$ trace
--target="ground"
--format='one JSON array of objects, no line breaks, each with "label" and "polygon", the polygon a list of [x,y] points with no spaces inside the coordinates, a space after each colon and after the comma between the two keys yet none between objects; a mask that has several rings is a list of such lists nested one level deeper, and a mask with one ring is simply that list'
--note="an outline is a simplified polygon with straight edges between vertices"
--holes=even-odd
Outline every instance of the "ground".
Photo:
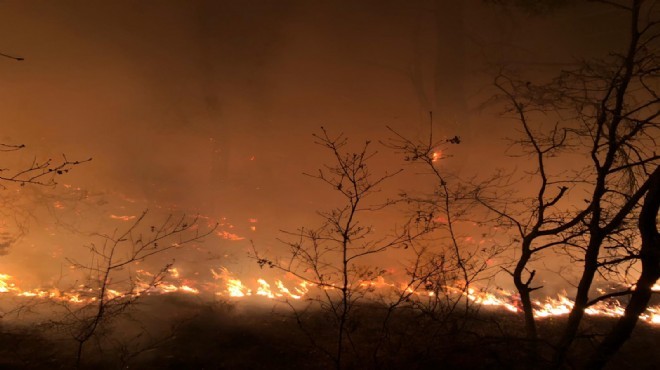
[{"label": "ground", "polygon": [[[256,297],[238,302],[218,301],[210,302],[184,295],[171,294],[146,298],[112,326],[104,329],[97,338],[86,345],[81,368],[97,369],[137,368],[142,369],[322,369],[335,368],[332,360],[324,351],[334,349],[336,335],[330,317],[320,310],[310,310],[301,316],[304,332],[289,307]],[[522,328],[519,317],[503,311],[483,309],[463,325],[462,315],[455,315],[442,320],[432,320],[414,311],[404,311],[392,316],[385,333],[382,325],[386,310],[383,305],[371,304],[360,307],[354,320],[348,326],[353,338],[343,362],[345,369],[522,369],[528,365],[523,362],[524,341],[520,339]],[[67,369],[75,366],[75,342],[70,339],[67,328],[54,325],[49,321],[34,322],[28,325],[12,323],[6,316],[0,324],[0,369]],[[660,361],[660,355],[657,350],[659,335],[657,327],[640,324],[631,340],[611,362],[609,369],[654,369]],[[588,318],[584,329],[592,333],[604,332],[613,321],[607,318]],[[540,332],[551,339],[564,319],[555,318],[540,321]],[[573,364],[579,364],[583,353],[588,353],[594,335],[580,340],[571,360]]]}]

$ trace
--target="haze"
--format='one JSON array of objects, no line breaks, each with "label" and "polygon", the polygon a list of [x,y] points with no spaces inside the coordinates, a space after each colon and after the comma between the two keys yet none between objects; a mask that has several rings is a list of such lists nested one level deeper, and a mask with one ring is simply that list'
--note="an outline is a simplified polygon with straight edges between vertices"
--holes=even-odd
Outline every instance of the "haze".
[{"label": "haze", "polygon": [[[22,62],[0,58],[0,110],[2,114],[1,142],[27,144],[27,151],[10,159],[20,162],[62,155],[77,159],[93,157],[93,161],[62,177],[57,191],[67,202],[38,193],[26,197],[22,206],[32,209],[27,233],[10,246],[0,260],[4,272],[47,280],[67,265],[62,258],[79,253],[90,232],[108,232],[124,222],[110,216],[133,216],[148,208],[157,216],[181,212],[222,220],[221,230],[244,239],[218,238],[207,240],[202,250],[178,257],[179,263],[194,265],[206,260],[241,271],[257,268],[244,258],[251,238],[257,245],[276,248],[278,231],[309,224],[316,210],[329,206],[326,189],[301,173],[312,172],[329,159],[324,151],[313,144],[312,135],[321,125],[334,133],[344,132],[356,143],[387,138],[386,125],[412,137],[423,138],[429,131],[429,111],[433,111],[436,136],[461,136],[462,142],[442,165],[464,175],[504,166],[504,141],[514,123],[498,117],[499,107],[487,104],[494,74],[504,66],[536,78],[549,76],[576,59],[600,54],[623,43],[613,9],[595,15],[574,4],[545,14],[530,14],[480,1],[110,1],[3,1],[0,5],[0,52],[25,58]],[[405,168],[398,156],[381,147],[377,168]],[[417,181],[410,169],[389,188],[391,192]],[[21,231],[8,213],[2,227],[17,236]],[[43,248],[48,248],[49,259],[43,259]]]}]

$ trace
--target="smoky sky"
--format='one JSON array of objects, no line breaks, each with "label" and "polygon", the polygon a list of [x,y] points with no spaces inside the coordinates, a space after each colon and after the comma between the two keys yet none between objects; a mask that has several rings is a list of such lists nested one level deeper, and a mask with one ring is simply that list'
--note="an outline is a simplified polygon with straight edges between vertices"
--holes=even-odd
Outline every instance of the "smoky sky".
[{"label": "smoky sky", "polygon": [[[430,111],[434,111],[434,124],[439,136],[461,135],[464,144],[455,149],[446,166],[461,173],[480,172],[501,166],[504,145],[500,138],[511,132],[511,122],[498,117],[498,107],[487,104],[494,74],[504,66],[534,78],[545,79],[579,58],[598,56],[625,43],[619,32],[626,25],[613,9],[572,2],[547,14],[531,14],[481,1],[100,1],[0,1],[0,52],[24,57],[26,61],[0,60],[1,141],[28,145],[23,157],[14,157],[19,164],[36,157],[55,157],[64,153],[71,158],[95,158],[59,181],[82,191],[95,200],[66,217],[105,220],[110,213],[136,214],[142,207],[166,212],[200,213],[216,219],[224,217],[236,227],[229,231],[263,242],[274,239],[279,229],[290,229],[308,221],[315,210],[330,205],[320,185],[300,173],[317,169],[328,157],[311,138],[321,125],[336,133],[343,132],[356,142],[386,138],[386,125],[413,137],[423,138],[428,129]],[[246,246],[223,240],[213,247],[218,254],[241,255]],[[399,157],[380,147],[377,167],[400,168]],[[56,233],[45,215],[30,233]],[[250,231],[248,219],[258,219],[257,232]],[[64,248],[75,248],[77,242],[56,242]],[[94,221],[94,227],[104,228],[104,221]],[[1,254],[10,248],[3,241]],[[45,244],[52,239],[36,239]]]}]

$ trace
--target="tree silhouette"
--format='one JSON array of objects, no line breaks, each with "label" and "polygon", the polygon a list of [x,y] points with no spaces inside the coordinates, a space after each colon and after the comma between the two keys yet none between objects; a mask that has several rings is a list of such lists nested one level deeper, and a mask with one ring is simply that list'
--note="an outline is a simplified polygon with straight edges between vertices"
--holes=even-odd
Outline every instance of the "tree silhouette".
[{"label": "tree silhouette", "polygon": [[[488,186],[482,186],[476,194],[481,203],[494,214],[493,221],[517,231],[519,243],[516,265],[511,274],[520,296],[524,312],[528,339],[534,344],[538,339],[531,294],[541,287],[536,284],[537,273],[531,266],[535,259],[541,259],[551,251],[561,253],[580,266],[573,306],[555,348],[553,363],[556,368],[564,365],[571,347],[576,338],[586,309],[593,304],[618,296],[647,294],[634,288],[626,288],[616,292],[594,296],[593,285],[596,276],[627,285],[639,265],[649,265],[643,260],[651,258],[638,241],[641,233],[649,251],[649,227],[632,227],[642,211],[641,199],[653,186],[660,156],[656,153],[660,111],[660,100],[657,90],[660,66],[657,55],[658,21],[654,19],[653,2],[636,0],[630,3],[616,3],[618,9],[627,12],[630,20],[629,43],[626,50],[601,59],[583,62],[577,69],[564,71],[550,83],[538,84],[503,73],[494,81],[507,103],[508,111],[519,124],[521,135],[513,140],[512,145],[519,150],[516,154],[533,160],[527,178],[534,181],[536,194],[532,197],[512,197],[493,189],[510,188],[511,177],[496,176]],[[645,309],[649,300],[638,298],[629,301],[630,313]],[[644,290],[655,275],[647,268],[642,271],[643,283],[638,287]],[[627,329],[614,329],[620,334],[611,334],[620,341],[634,322],[624,320]],[[608,339],[601,347],[613,351],[619,348]]]},{"label": "tree silhouette", "polygon": [[[49,159],[41,160],[33,159],[30,165],[20,168],[15,169],[7,168],[0,168],[0,188],[6,189],[8,185],[12,183],[24,186],[28,184],[46,186],[54,186],[57,184],[56,177],[68,173],[73,167],[92,160],[91,158],[84,160],[70,160],[63,154],[62,158],[58,160]],[[23,150],[27,147],[23,144],[12,144],[0,143],[0,152],[11,152]]]},{"label": "tree silhouette", "polygon": [[83,305],[71,305],[64,303],[69,313],[58,324],[68,329],[71,336],[77,343],[76,360],[76,367],[80,367],[82,363],[84,346],[91,339],[96,336],[102,327],[106,326],[133,306],[140,297],[157,287],[168,274],[172,264],[167,264],[147,279],[137,279],[133,267],[142,262],[172,249],[180,248],[188,244],[198,242],[213,232],[216,226],[204,231],[199,230],[199,224],[197,218],[189,219],[184,216],[177,218],[171,216],[156,226],[151,226],[146,230],[140,230],[145,224],[146,210],[124,231],[116,230],[111,234],[95,234],[101,240],[100,244],[93,243],[88,246],[90,257],[89,263],[76,260],[69,260],[73,268],[87,273],[86,286],[91,292],[91,300]]},{"label": "tree silhouette", "polygon": [[380,190],[382,184],[401,171],[377,175],[372,173],[369,163],[376,153],[368,140],[358,151],[344,151],[349,141],[343,134],[333,137],[323,127],[320,134],[315,134],[316,143],[330,152],[334,163],[325,166],[316,173],[307,175],[322,182],[339,195],[342,202],[330,210],[318,212],[323,224],[314,228],[302,228],[295,232],[284,232],[295,240],[283,241],[290,249],[289,257],[275,259],[262,256],[255,248],[252,255],[262,267],[266,266],[290,273],[320,289],[320,297],[311,299],[320,304],[321,309],[329,313],[336,332],[334,347],[328,348],[322,346],[309,334],[310,340],[331,359],[338,370],[347,366],[347,352],[356,353],[352,337],[355,325],[354,313],[371,289],[368,282],[384,275],[382,269],[362,262],[366,257],[378,255],[395,248],[406,248],[418,238],[428,232],[429,228],[416,222],[414,217],[405,219],[402,225],[387,233],[377,233],[369,221],[378,212],[397,203],[389,199],[378,201],[375,196]]}]

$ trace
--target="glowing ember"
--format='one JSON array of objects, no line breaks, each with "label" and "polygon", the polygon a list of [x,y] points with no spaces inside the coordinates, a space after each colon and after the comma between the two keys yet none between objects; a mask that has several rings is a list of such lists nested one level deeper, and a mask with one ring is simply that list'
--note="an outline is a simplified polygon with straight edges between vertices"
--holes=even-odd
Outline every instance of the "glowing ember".
[{"label": "glowing ember", "polygon": [[120,215],[122,216],[118,215],[111,214],[109,218],[123,221],[128,221],[132,220],[136,218],[136,216]]},{"label": "glowing ember", "polygon": [[187,285],[181,285],[183,286],[179,287],[179,291],[185,292],[193,294],[198,294],[199,292],[199,290],[195,288],[191,287]]},{"label": "glowing ember", "polygon": [[106,297],[109,299],[113,299],[119,297],[121,297],[123,294],[121,292],[111,289],[107,289],[106,292]]},{"label": "glowing ember", "polygon": [[245,238],[229,232],[225,231],[220,231],[216,234],[220,237],[227,240],[236,241],[244,240]]}]

